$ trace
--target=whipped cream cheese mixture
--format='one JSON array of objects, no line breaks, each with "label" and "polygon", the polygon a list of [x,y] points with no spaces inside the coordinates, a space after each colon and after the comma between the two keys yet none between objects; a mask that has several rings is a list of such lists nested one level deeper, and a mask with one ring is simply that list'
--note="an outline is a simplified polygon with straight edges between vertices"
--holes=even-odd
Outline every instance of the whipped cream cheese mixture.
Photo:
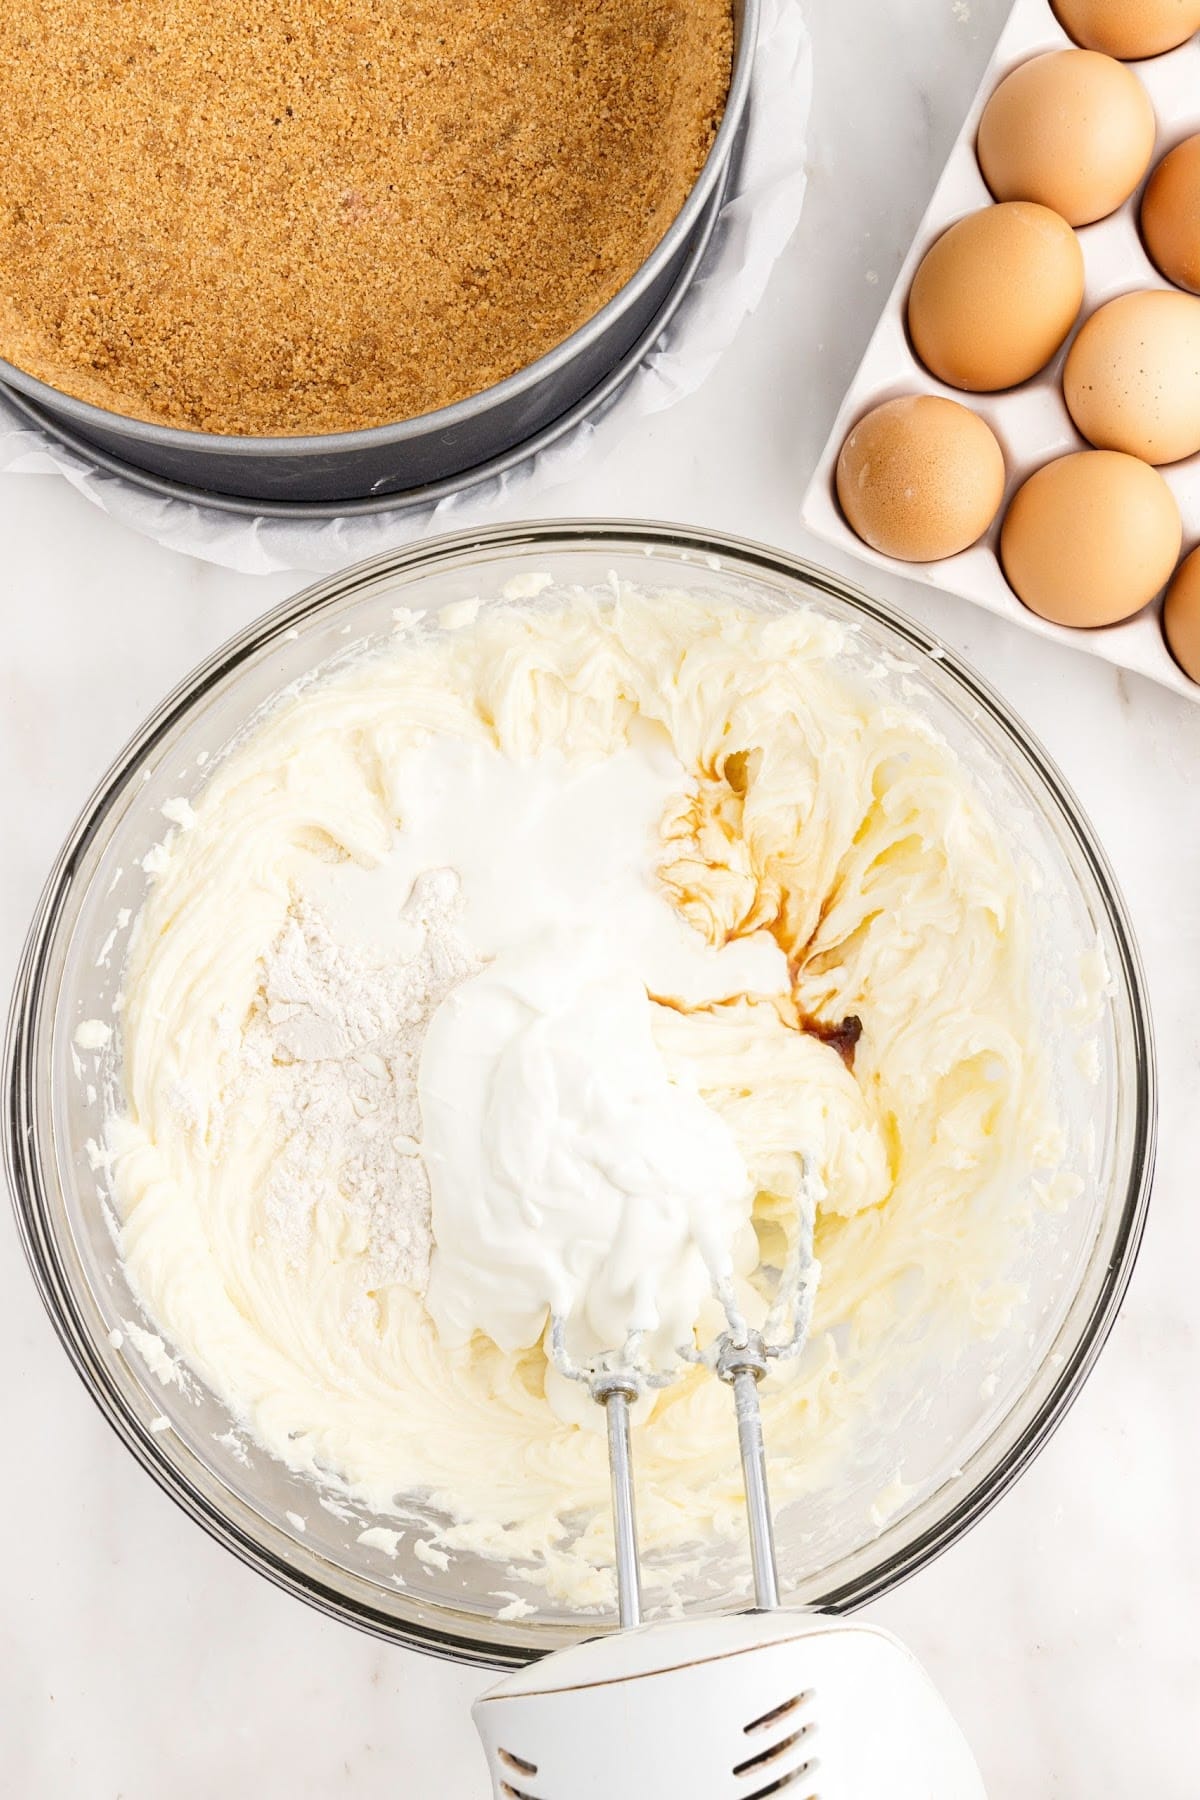
[{"label": "whipped cream cheese mixture", "polygon": [[[543,1346],[549,1310],[564,1314],[577,1355],[616,1345],[636,1326],[659,1354],[720,1330],[713,1280],[727,1282],[752,1322],[769,1304],[760,1266],[780,1266],[814,1198],[820,1278],[810,1352],[763,1393],[776,1499],[800,1493],[898,1349],[931,1318],[953,1318],[962,1334],[996,1328],[1012,1300],[1005,1280],[1033,1188],[1052,1179],[1057,1151],[1031,1013],[1029,955],[1018,878],[995,823],[950,751],[922,719],[848,674],[841,628],[806,611],[766,615],[719,599],[614,591],[458,610],[454,629],[416,631],[285,698],[222,760],[160,849],[125,971],[120,1027],[124,1102],[107,1142],[127,1273],[154,1324],[266,1447],[292,1466],[333,1480],[380,1514],[419,1496],[454,1520],[441,1543],[539,1561],[557,1595],[594,1600],[608,1577],[607,1468],[599,1408],[549,1368]],[[694,1369],[648,1404],[638,1449],[643,1540],[668,1550],[737,1529],[738,1487],[729,1395],[710,1374]]]}]

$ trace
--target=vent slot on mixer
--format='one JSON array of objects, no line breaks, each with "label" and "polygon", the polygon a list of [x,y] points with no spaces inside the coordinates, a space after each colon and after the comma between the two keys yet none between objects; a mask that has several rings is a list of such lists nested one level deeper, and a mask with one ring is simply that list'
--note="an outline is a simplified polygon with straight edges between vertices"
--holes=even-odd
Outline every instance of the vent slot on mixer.
[{"label": "vent slot on mixer", "polygon": [[[781,1776],[766,1786],[757,1789],[745,1800],[769,1800],[769,1797],[795,1788],[796,1784],[804,1780],[813,1770],[815,1766],[812,1762],[807,1762],[801,1766]],[[817,1790],[811,1789],[802,1795],[796,1793],[795,1800],[821,1800]],[[790,1791],[788,1800],[793,1800]]]},{"label": "vent slot on mixer", "polygon": [[537,1765],[504,1748],[500,1748],[498,1754],[501,1761],[508,1767],[523,1775],[536,1775],[538,1771]]},{"label": "vent slot on mixer", "polygon": [[787,1736],[772,1744],[754,1756],[735,1766],[733,1772],[735,1776],[743,1776],[762,1771],[768,1765],[811,1734],[812,1726],[806,1724]]},{"label": "vent slot on mixer", "polygon": [[814,1699],[814,1690],[808,1689],[780,1703],[765,1713],[747,1723],[743,1728],[746,1735],[762,1730],[783,1719]]},{"label": "vent slot on mixer", "polygon": [[[536,1764],[502,1747],[497,1750],[498,1760],[505,1768],[522,1777],[536,1777],[538,1768]],[[523,1787],[518,1787],[506,1779],[500,1781],[500,1790],[507,1800],[538,1800],[538,1796],[533,1794]]]}]

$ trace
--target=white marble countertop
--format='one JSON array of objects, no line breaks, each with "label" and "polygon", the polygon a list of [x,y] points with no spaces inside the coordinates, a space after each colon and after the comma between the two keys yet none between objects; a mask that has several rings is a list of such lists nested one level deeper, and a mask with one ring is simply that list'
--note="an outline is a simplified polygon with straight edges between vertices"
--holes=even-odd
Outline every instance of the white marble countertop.
[{"label": "white marble countertop", "polygon": [[[1162,1071],[1162,1147],[1150,1227],[1130,1295],[1104,1357],[1068,1420],[1018,1487],[958,1546],[871,1612],[925,1659],[973,1741],[994,1800],[1110,1795],[1192,1800],[1200,1678],[1193,1613],[1200,1599],[1200,1559],[1187,1496],[1200,1471],[1195,1271],[1200,1264],[1200,707],[943,597],[873,575],[867,583],[934,627],[993,680],[1049,746],[1092,815],[1124,887],[1149,971]],[[7,1475],[0,1498],[0,1787],[26,1800],[197,1800],[341,1795],[480,1800],[487,1789],[467,1706],[488,1678],[382,1645],[322,1618],[250,1573],[177,1512],[111,1435],[58,1348],[7,1225],[0,1264],[0,1340]],[[1006,0],[807,0],[817,59],[810,190],[804,219],[763,304],[706,388],[613,452],[607,439],[545,511],[671,518],[733,530],[831,561],[796,522],[804,483],[1000,27]],[[39,886],[64,833],[103,766],[165,689],[229,633],[300,582],[237,577],[172,555],[114,525],[55,477],[0,479],[2,569],[0,975],[7,981]]]}]

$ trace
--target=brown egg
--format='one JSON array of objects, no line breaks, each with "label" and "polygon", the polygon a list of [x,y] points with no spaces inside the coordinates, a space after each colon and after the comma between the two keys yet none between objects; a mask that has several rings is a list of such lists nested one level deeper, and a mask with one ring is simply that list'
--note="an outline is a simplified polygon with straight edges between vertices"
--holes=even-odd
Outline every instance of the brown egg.
[{"label": "brown egg", "polygon": [[1063,370],[1063,389],[1068,408],[1082,435],[1096,447],[1124,451],[1154,464],[1171,463],[1200,450],[1200,298],[1159,289],[1124,295],[1105,304],[1084,323],[1070,349]]},{"label": "brown egg", "polygon": [[1056,212],[1029,202],[1007,202],[973,213],[949,228],[928,250],[916,273],[908,299],[907,319],[914,350],[928,369],[948,385],[970,391],[995,391],[1018,385],[1044,367],[1061,345],[1078,315],[1084,288],[1084,259],[1075,233]]},{"label": "brown egg", "polygon": [[837,464],[837,493],[847,521],[860,538],[882,554],[905,561],[930,561],[952,556],[975,542],[992,523],[1004,492],[1005,466],[1001,448],[987,423],[963,406],[943,397],[928,395],[898,398],[878,406],[857,423],[844,442]]},{"label": "brown egg", "polygon": [[1167,280],[1200,295],[1200,134],[1181,142],[1160,161],[1146,186],[1141,205],[1142,236],[1149,256]]},{"label": "brown egg", "polygon": [[1016,68],[997,86],[982,115],[977,138],[977,157],[986,182],[997,199],[1034,201],[1054,209],[1072,225],[1084,225],[1110,214],[1133,193],[1150,163],[1156,135],[1156,120],[1149,96],[1134,72],[1109,57],[1084,49],[1067,49],[1038,56]]},{"label": "brown egg", "polygon": [[1178,557],[1183,532],[1178,507],[1162,476],[1141,460],[1116,452],[1091,450],[1068,455],[1041,467],[1018,489],[1006,513],[1001,532],[1001,562],[1008,581],[1024,604],[1043,618],[1068,627],[1108,626],[1133,615],[1149,602],[1169,578]]},{"label": "brown egg", "polygon": [[1200,683],[1200,549],[1195,549],[1181,564],[1167,592],[1163,615],[1163,628],[1168,646],[1178,664],[1193,681]]},{"label": "brown egg", "polygon": [[1127,61],[1152,57],[1175,48],[1200,28],[1200,0],[1052,0],[1059,21],[1077,44]]}]

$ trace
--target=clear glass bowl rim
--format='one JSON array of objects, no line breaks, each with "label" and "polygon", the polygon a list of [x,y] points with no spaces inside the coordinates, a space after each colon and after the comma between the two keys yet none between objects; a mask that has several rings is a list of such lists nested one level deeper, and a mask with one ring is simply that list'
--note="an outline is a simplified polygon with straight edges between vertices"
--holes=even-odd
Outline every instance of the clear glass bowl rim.
[{"label": "clear glass bowl rim", "polygon": [[215,1539],[271,1581],[328,1614],[395,1643],[461,1662],[502,1668],[539,1655],[525,1643],[480,1642],[422,1619],[399,1621],[299,1569],[286,1553],[287,1540],[263,1519],[260,1538],[243,1529],[220,1504],[218,1483],[205,1494],[165,1455],[162,1441],[133,1413],[87,1329],[51,1219],[36,1117],[37,1053],[50,950],[70,906],[75,872],[128,777],[183,717],[246,658],[330,605],[390,574],[409,575],[469,556],[579,549],[727,559],[750,575],[811,588],[860,613],[939,667],[1026,759],[1049,792],[1096,884],[1119,960],[1112,974],[1128,1003],[1135,1052],[1130,1094],[1132,1151],[1111,1253],[1091,1310],[1046,1394],[997,1463],[927,1528],[823,1599],[826,1609],[847,1612],[890,1591],[955,1542],[1008,1490],[1043,1447],[1074,1402],[1108,1337],[1133,1271],[1146,1220],[1153,1172],[1157,1124],[1157,1085],[1149,1004],[1140,958],[1119,886],[1080,804],[1047,752],[991,687],[941,641],[887,604],[803,558],[725,534],[648,521],[568,519],[537,521],[456,532],[372,557],[311,585],[254,620],[188,674],[151,714],[113,762],[79,815],[42,890],[19,963],[10,1006],[4,1057],[3,1153],[18,1231],[36,1285],[62,1345],[108,1423],[161,1488]]}]

